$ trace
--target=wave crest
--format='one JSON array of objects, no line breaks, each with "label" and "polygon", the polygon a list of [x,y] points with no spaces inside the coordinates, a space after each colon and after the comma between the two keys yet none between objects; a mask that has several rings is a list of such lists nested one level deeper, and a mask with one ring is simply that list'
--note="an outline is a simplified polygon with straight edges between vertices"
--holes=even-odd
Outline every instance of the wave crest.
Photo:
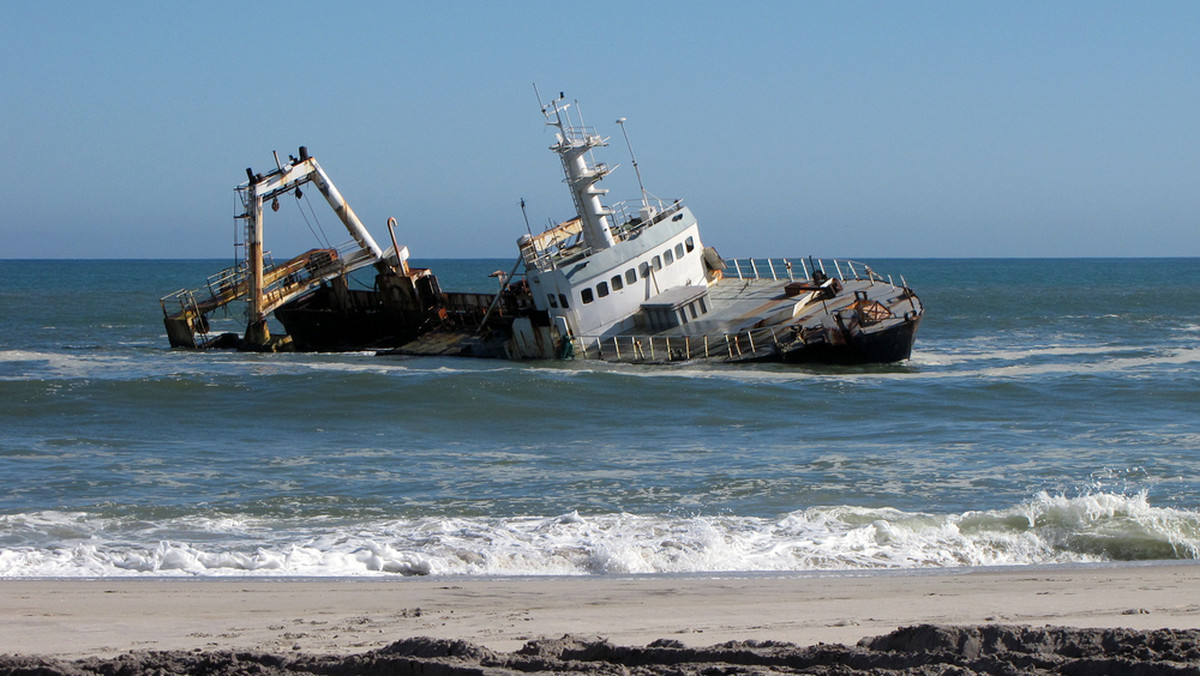
[{"label": "wave crest", "polygon": [[90,516],[84,513],[44,512],[0,517],[0,577],[218,576],[539,575],[573,575],[932,568],[1200,558],[1200,513],[1150,505],[1145,494],[1100,493],[1071,497],[1042,494],[1006,509],[944,515],[852,506],[812,507],[770,519],[730,516],[672,516],[619,513],[584,515],[575,512],[549,517],[404,519],[368,522],[310,519],[290,522],[231,515],[202,519],[182,516],[155,523],[142,518]]}]

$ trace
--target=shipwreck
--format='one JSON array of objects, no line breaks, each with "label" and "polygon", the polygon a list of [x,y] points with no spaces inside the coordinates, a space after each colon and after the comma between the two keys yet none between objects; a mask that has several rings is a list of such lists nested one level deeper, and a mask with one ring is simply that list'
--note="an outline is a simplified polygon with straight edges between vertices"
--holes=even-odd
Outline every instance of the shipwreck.
[{"label": "shipwreck", "polygon": [[[925,308],[903,278],[884,277],[862,262],[810,258],[724,259],[702,241],[698,220],[680,200],[660,200],[644,189],[638,170],[639,198],[605,205],[600,181],[615,168],[593,160],[593,150],[609,144],[561,97],[541,106],[576,209],[576,215],[536,234],[529,230],[518,239],[516,261],[493,294],[444,291],[432,270],[410,266],[408,249],[397,244],[393,219],[388,219],[389,248],[381,248],[306,147],[263,174],[247,168],[247,181],[236,188],[243,210],[235,218],[244,225],[236,264],[211,276],[201,288],[175,291],[161,299],[167,336],[172,348],[319,351],[374,350],[384,354],[460,356],[517,359],[594,359],[645,364],[700,360],[713,362],[888,363],[909,358]],[[351,237],[343,246],[312,249],[279,264],[263,249],[265,207],[288,195],[299,197],[308,186],[319,190]],[[244,332],[212,334],[210,316],[233,308],[244,313]],[[347,282],[350,274],[375,273],[371,289],[353,289]],[[285,329],[283,335],[272,335],[267,320],[272,314]]]}]

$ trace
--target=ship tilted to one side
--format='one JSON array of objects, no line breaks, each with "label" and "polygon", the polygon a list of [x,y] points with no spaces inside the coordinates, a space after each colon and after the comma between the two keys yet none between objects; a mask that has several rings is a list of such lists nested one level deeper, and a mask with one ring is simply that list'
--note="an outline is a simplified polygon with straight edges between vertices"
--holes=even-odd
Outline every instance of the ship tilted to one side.
[{"label": "ship tilted to one side", "polygon": [[[537,234],[528,233],[518,240],[519,258],[496,295],[443,292],[431,270],[409,267],[407,249],[398,245],[389,221],[393,247],[384,251],[374,241],[307,150],[264,175],[248,170],[249,181],[239,188],[244,207],[246,259],[212,279],[205,289],[177,292],[163,299],[164,320],[173,347],[235,346],[245,349],[355,350],[382,349],[386,354],[497,357],[516,359],[588,359],[652,363],[697,360],[739,362],[889,363],[909,358],[923,311],[921,301],[902,279],[885,278],[860,262],[812,259],[724,259],[703,243],[695,216],[679,201],[660,201],[642,188],[640,199],[606,205],[600,182],[612,169],[592,159],[592,150],[608,144],[561,96],[541,109],[556,138],[551,150],[560,157],[577,216]],[[354,239],[344,247],[313,250],[278,266],[264,260],[262,244],[263,203],[296,193],[307,182],[315,183]],[[245,301],[247,328],[244,335],[209,336],[208,315],[236,301]],[[349,272],[372,264],[376,272],[373,290],[350,290],[345,282]],[[272,311],[289,337],[270,336],[265,319]]]}]

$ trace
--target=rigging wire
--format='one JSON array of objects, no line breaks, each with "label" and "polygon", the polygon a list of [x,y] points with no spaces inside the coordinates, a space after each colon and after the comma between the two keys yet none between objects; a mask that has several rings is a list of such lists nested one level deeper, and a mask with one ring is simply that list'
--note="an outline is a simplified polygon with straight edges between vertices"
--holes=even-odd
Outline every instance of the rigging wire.
[{"label": "rigging wire", "polygon": [[377,283],[373,282],[370,286],[366,282],[355,276],[355,271],[345,276],[349,285],[352,284],[358,288],[365,290],[375,290],[377,287]]},{"label": "rigging wire", "polygon": [[326,248],[332,249],[316,214],[306,194],[303,199],[312,215],[312,218],[316,225],[315,231],[312,223],[307,216],[298,198],[297,202],[298,209],[305,221],[308,228],[313,235],[315,240]]}]

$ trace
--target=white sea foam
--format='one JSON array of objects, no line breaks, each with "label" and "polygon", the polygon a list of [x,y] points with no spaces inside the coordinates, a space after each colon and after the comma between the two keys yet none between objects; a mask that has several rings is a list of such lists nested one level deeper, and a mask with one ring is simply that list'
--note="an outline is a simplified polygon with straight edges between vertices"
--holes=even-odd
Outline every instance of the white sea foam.
[{"label": "white sea foam", "polygon": [[1151,370],[1171,370],[1200,363],[1200,347],[1140,349],[1116,346],[1052,346],[1017,349],[987,348],[953,349],[938,351],[924,351],[905,363],[913,369],[908,372],[856,374],[850,378],[908,379],[949,379],[969,377],[998,378],[1024,378],[1047,375],[1099,374],[1111,373],[1145,375]]},{"label": "white sea foam", "polygon": [[780,571],[1016,565],[1132,559],[1200,558],[1200,513],[1149,505],[1144,495],[1097,494],[1067,498],[1043,493],[1009,509],[942,515],[863,507],[813,507],[771,519],[725,516],[666,517],[625,514],[582,515],[573,512],[553,517],[493,518],[434,518],[349,523],[333,518],[286,522],[239,516],[179,519],[158,523],[58,511],[0,517],[0,577],[169,576],[587,575],[729,571]]},{"label": "white sea foam", "polygon": [[1147,355],[1135,356],[1113,356],[1105,360],[1073,363],[1057,361],[1043,364],[1011,364],[978,370],[980,375],[992,377],[1006,377],[1057,374],[1073,374],[1114,372],[1129,373],[1144,373],[1147,369],[1200,363],[1200,348],[1166,350]]},{"label": "white sea foam", "polygon": [[779,384],[819,380],[856,381],[922,380],[970,377],[1007,378],[1062,374],[1106,373],[1142,373],[1148,369],[1187,366],[1200,363],[1200,348],[1188,347],[1143,349],[1117,345],[1052,344],[999,349],[991,339],[971,346],[929,348],[914,352],[913,357],[893,370],[870,370],[858,373],[841,371],[826,373],[800,369],[747,368],[695,363],[665,367],[640,365],[580,362],[567,369],[555,367],[546,370],[572,377],[606,374],[652,379],[688,379],[711,380],[742,384]]},{"label": "white sea foam", "polygon": [[61,378],[86,377],[98,368],[103,368],[108,365],[108,360],[93,355],[29,350],[1,350],[0,355],[0,362],[18,366],[24,370],[17,374],[0,376],[5,380],[28,380],[30,369]]},{"label": "white sea foam", "polygon": [[891,370],[872,369],[861,372],[736,367],[698,363],[662,366],[578,362],[548,365],[454,363],[428,359],[382,359],[370,353],[347,353],[292,356],[267,362],[239,353],[202,354],[166,352],[154,355],[80,351],[0,350],[0,363],[17,373],[0,373],[1,380],[28,380],[31,372],[48,380],[91,378],[126,380],[144,377],[207,378],[224,374],[297,375],[332,373],[409,377],[453,376],[522,372],[539,379],[565,380],[610,375],[636,378],[709,380],[738,384],[782,384],[834,379],[841,381],[878,381],[974,377],[1005,378],[1084,373],[1136,373],[1155,368],[1189,367],[1200,362],[1200,347],[1161,347],[1143,350],[1122,346],[1054,344],[1008,348],[996,347],[993,340],[969,344],[932,346],[914,353],[913,358]]}]

